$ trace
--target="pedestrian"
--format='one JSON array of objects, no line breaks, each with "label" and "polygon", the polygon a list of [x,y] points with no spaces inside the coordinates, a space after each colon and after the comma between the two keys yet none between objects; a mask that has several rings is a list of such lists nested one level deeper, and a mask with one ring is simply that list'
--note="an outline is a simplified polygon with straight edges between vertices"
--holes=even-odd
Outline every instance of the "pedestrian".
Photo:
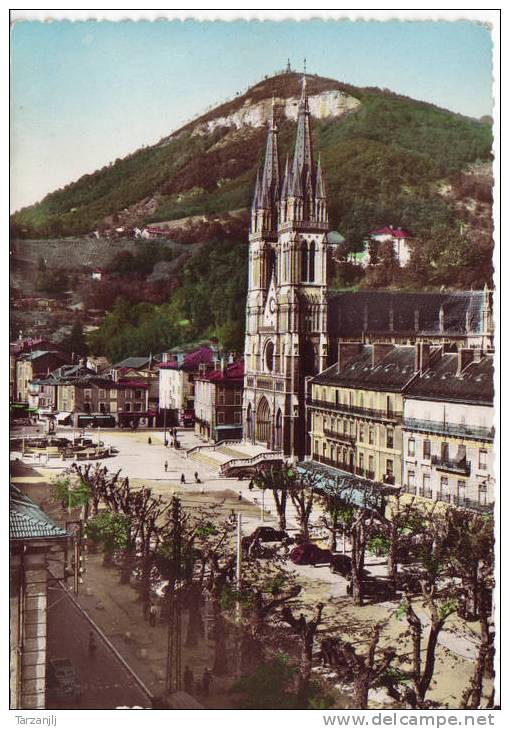
[{"label": "pedestrian", "polygon": [[89,655],[94,656],[97,648],[97,646],[94,634],[91,630],[89,633],[88,646]]},{"label": "pedestrian", "polygon": [[151,627],[155,627],[156,623],[157,611],[155,604],[151,604],[149,610],[149,622]]},{"label": "pedestrian", "polygon": [[164,442],[164,446],[167,447],[168,447],[168,439],[165,438]]},{"label": "pedestrian", "polygon": [[186,482],[184,473],[181,473],[181,477],[180,480],[181,484],[185,484]]},{"label": "pedestrian", "polygon": [[212,680],[212,677],[210,672],[207,667],[205,667],[202,680],[202,689],[204,696],[208,696],[209,694],[210,689]]},{"label": "pedestrian", "polygon": [[152,444],[152,440],[150,436],[149,436],[147,441],[150,446]]},{"label": "pedestrian", "polygon": [[194,476],[195,480],[196,483],[200,483],[199,475],[198,472],[195,472]]},{"label": "pedestrian", "polygon": [[168,461],[165,461],[164,466],[165,472],[168,472]]},{"label": "pedestrian", "polygon": [[143,610],[143,617],[146,622],[149,618],[150,600],[146,600],[144,601]]},{"label": "pedestrian", "polygon": [[240,490],[238,493],[238,501],[241,502],[242,500],[242,493]]},{"label": "pedestrian", "polygon": [[193,686],[194,680],[193,671],[186,664],[185,670],[183,675],[184,687],[185,691],[190,694],[193,692]]}]

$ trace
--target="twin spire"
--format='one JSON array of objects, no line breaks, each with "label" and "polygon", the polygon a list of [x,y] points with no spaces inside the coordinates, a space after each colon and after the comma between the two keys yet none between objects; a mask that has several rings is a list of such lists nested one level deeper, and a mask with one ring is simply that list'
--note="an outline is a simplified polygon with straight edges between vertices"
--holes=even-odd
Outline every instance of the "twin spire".
[{"label": "twin spire", "polygon": [[[258,171],[252,211],[263,210],[267,213],[263,215],[262,228],[276,231],[278,220],[283,223],[287,218],[287,209],[292,210],[292,219],[325,222],[325,188],[320,161],[316,165],[314,161],[306,78],[304,74],[302,81],[301,95],[298,108],[297,131],[292,166],[287,156],[282,179],[280,177],[278,147],[278,129],[275,117],[275,100],[273,95],[271,114],[268,127],[265,159],[261,175]],[[316,203],[322,201],[319,211]],[[297,203],[288,204],[291,199]]]}]

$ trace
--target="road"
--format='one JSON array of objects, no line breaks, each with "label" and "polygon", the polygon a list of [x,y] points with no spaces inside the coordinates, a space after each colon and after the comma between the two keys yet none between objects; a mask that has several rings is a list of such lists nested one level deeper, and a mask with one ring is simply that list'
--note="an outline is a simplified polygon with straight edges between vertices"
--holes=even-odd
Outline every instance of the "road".
[{"label": "road", "polygon": [[[73,601],[64,591],[59,583],[51,583],[48,599],[48,640],[47,644],[48,660],[59,658],[68,658],[72,661],[82,688],[82,699],[76,704],[62,704],[48,697],[46,709],[112,709],[122,706],[150,708],[151,702],[147,695],[133,678],[110,647],[92,627],[90,623]],[[92,656],[89,652],[89,634],[93,630],[97,648]]]}]

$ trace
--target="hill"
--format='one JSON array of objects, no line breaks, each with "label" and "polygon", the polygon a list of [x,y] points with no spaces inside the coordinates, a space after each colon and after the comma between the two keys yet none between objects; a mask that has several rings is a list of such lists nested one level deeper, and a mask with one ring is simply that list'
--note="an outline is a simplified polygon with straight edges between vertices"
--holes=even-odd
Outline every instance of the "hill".
[{"label": "hill", "polygon": [[[19,211],[11,218],[11,234],[19,239],[12,245],[14,256],[32,267],[35,284],[48,283],[35,268],[45,239],[62,267],[81,268],[81,242],[57,242],[64,236],[84,239],[90,232],[157,222],[183,252],[168,255],[155,249],[146,254],[141,240],[131,249],[128,242],[99,240],[94,248],[105,248],[99,257],[109,269],[101,282],[83,282],[76,295],[87,310],[108,311],[102,324],[90,336],[91,351],[117,360],[126,356],[161,351],[183,342],[216,336],[227,348],[242,349],[247,261],[247,222],[257,169],[262,159],[273,92],[275,97],[281,157],[292,151],[301,77],[293,72],[266,79],[161,140],[48,195],[39,203]],[[475,120],[378,88],[359,88],[331,79],[307,76],[315,149],[320,153],[327,184],[330,222],[346,238],[337,251],[333,282],[336,287],[479,288],[492,280],[492,186],[491,161],[492,129],[489,120]],[[413,233],[413,250],[410,265],[400,270],[389,255],[365,270],[348,262],[348,253],[359,249],[368,231],[390,224],[402,226]],[[88,262],[90,246],[83,246]],[[32,247],[26,239],[39,239]],[[26,287],[16,285],[21,296]]]},{"label": "hill", "polygon": [[[206,214],[214,215],[249,206],[257,168],[263,152],[266,123],[273,93],[276,99],[282,156],[291,149],[301,75],[289,72],[263,81],[228,103],[217,107],[150,147],[143,148],[46,196],[41,202],[19,211],[11,218],[13,235],[30,238],[80,235],[118,223],[132,225]],[[492,139],[491,126],[427,104],[374,88],[359,88],[331,79],[312,76],[307,77],[317,151],[321,153],[327,176],[331,222],[353,244],[370,228],[391,221],[410,227],[418,235],[430,232],[432,222],[447,222],[452,218],[447,203],[437,195],[436,182],[462,169],[469,163],[490,158]]]}]

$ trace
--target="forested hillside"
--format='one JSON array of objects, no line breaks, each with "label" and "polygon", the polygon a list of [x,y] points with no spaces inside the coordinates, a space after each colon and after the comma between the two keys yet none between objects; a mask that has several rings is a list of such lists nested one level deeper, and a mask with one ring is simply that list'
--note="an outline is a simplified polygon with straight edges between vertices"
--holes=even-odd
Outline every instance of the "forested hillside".
[{"label": "forested hillside", "polygon": [[[247,256],[247,221],[257,168],[264,154],[266,127],[259,111],[269,114],[273,91],[276,98],[281,163],[292,150],[296,126],[288,112],[300,92],[300,75],[292,73],[271,77],[160,141],[46,196],[41,202],[17,212],[11,219],[11,235],[20,238],[76,236],[121,225],[130,226],[200,216],[200,220],[173,230],[171,237],[188,248],[188,253],[172,261],[154,261],[127,273],[121,268],[134,264],[126,259],[93,294],[103,293],[92,307],[110,309],[103,325],[92,337],[92,350],[112,357],[153,352],[202,336],[218,336],[227,347],[242,348]],[[341,287],[470,288],[491,284],[492,270],[491,159],[492,131],[490,120],[472,120],[435,106],[374,88],[358,88],[334,80],[308,76],[308,96],[327,106],[333,94],[339,103],[339,112],[320,113],[312,120],[316,154],[320,154],[327,185],[330,225],[344,236],[345,242],[337,247],[334,284]],[[413,233],[411,265],[399,270],[390,251],[382,250],[377,264],[363,270],[349,261],[349,253],[360,250],[369,231],[392,223]],[[139,283],[131,286],[133,275]]]}]

